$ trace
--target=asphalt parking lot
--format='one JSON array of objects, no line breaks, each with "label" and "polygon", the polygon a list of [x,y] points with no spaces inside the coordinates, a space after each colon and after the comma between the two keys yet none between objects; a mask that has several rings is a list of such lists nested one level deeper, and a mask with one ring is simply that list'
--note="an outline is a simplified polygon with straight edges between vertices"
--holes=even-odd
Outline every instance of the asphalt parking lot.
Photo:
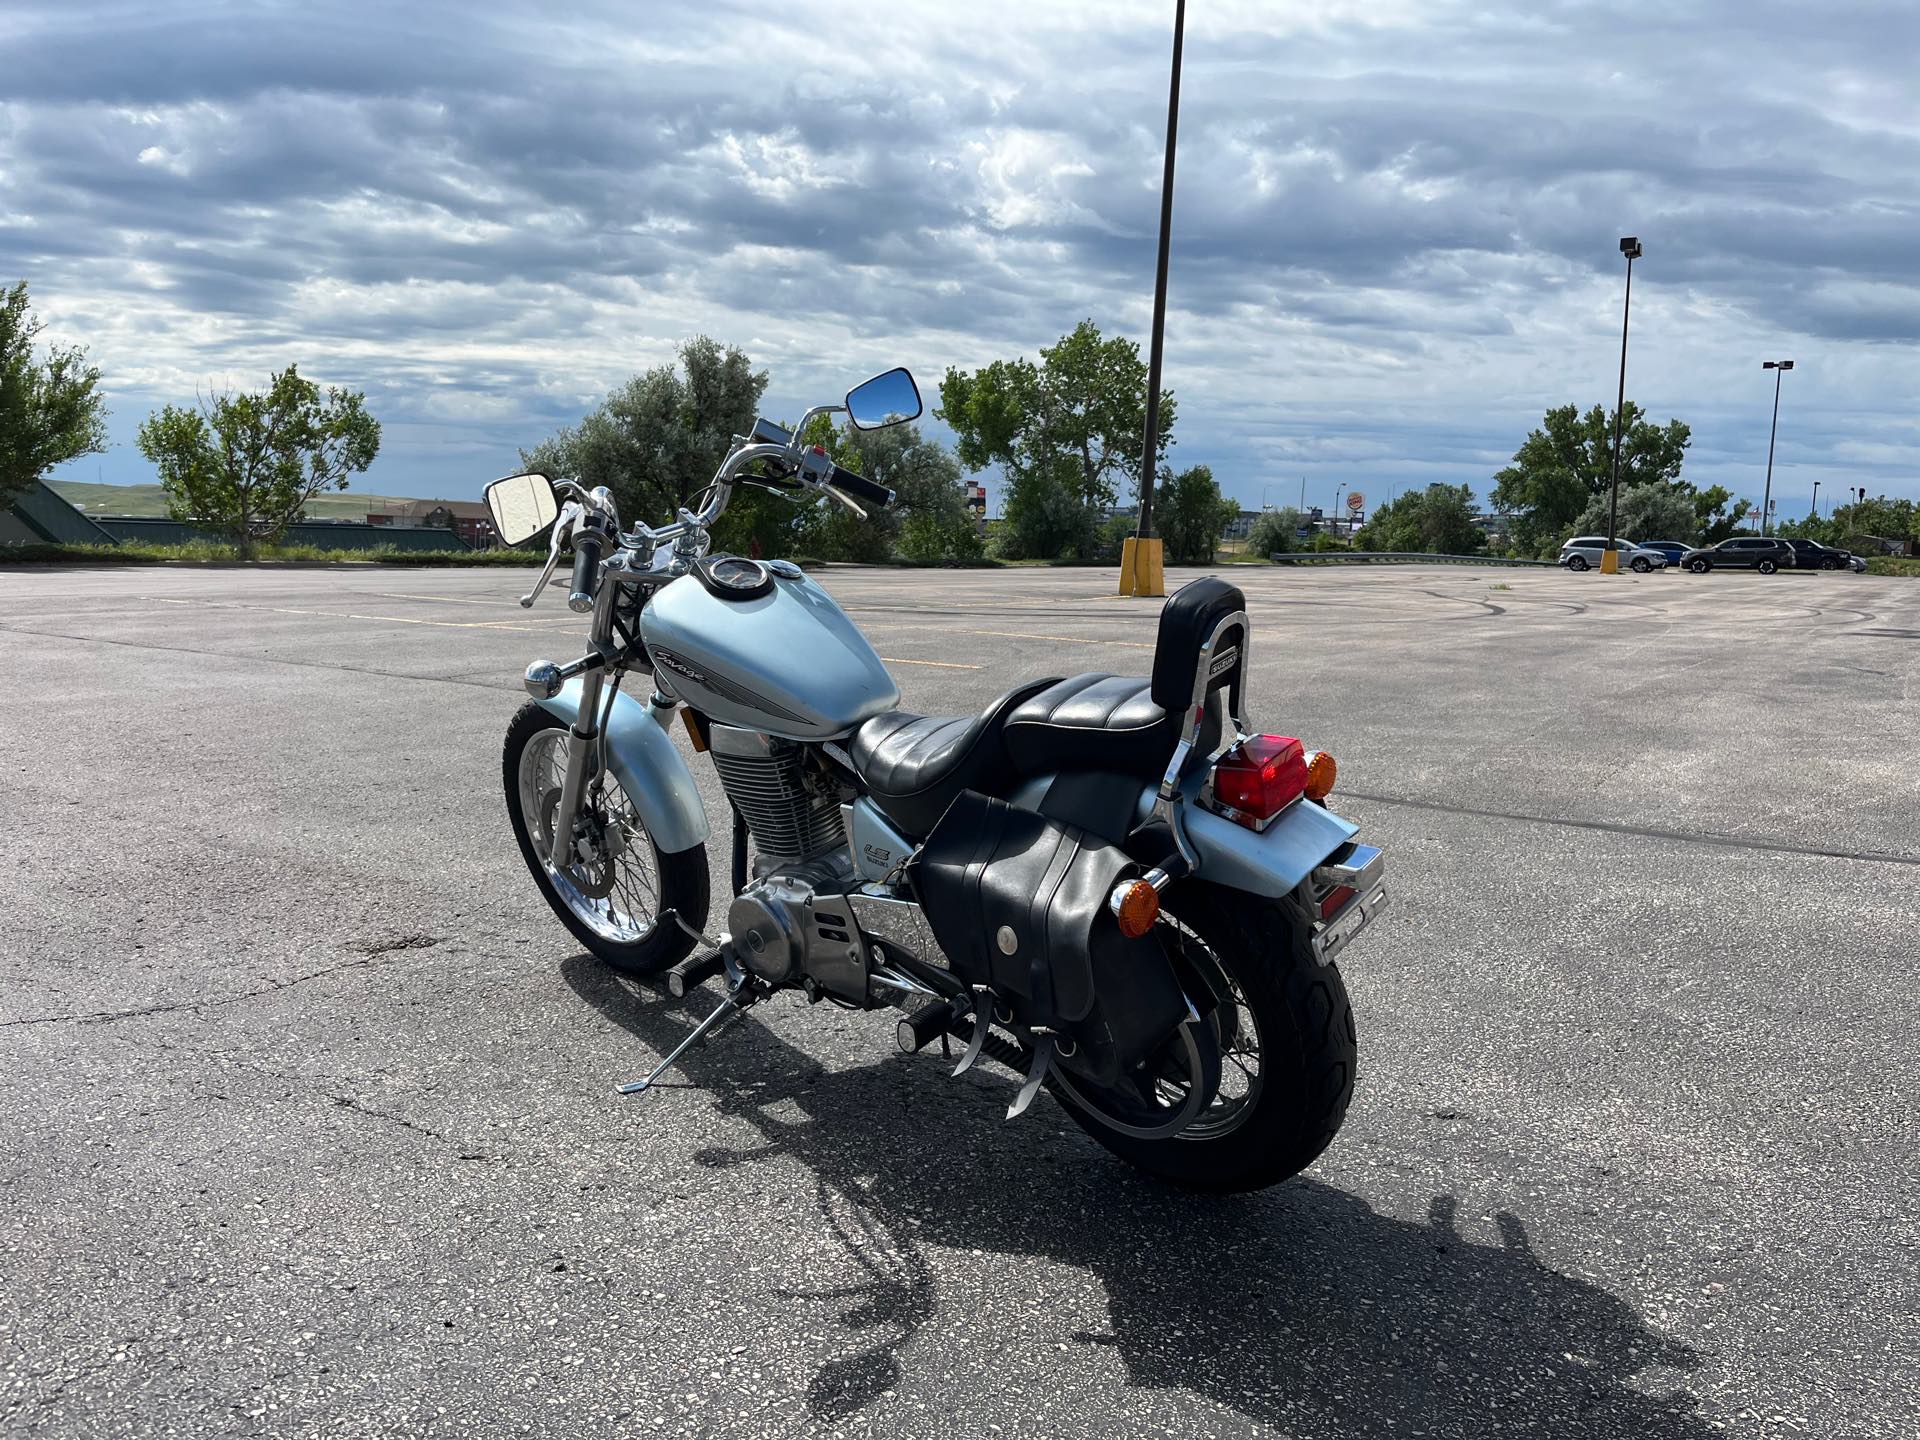
[{"label": "asphalt parking lot", "polygon": [[[555,597],[522,612],[523,573],[0,569],[0,1085],[0,1431],[17,1436],[809,1435],[1018,1436],[1910,1436],[1920,1433],[1920,979],[1920,585],[1859,575],[1619,577],[1439,566],[1376,572],[1239,571],[1254,622],[1254,718],[1339,756],[1338,803],[1389,856],[1396,904],[1343,962],[1360,1030],[1362,1081],[1343,1135],[1306,1177],[1254,1198],[1206,1202],[1144,1182],[1081,1136],[1050,1103],[1003,1125],[1010,1080],[893,1053],[891,1020],[776,999],[691,1060],[679,1086],[621,1098],[701,1010],[614,978],[579,952],[534,893],[505,824],[498,746],[528,659],[577,654],[580,626]],[[821,578],[869,631],[915,709],[963,711],[1030,674],[1146,670],[1158,607],[1111,597],[1108,571],[833,572]]]}]

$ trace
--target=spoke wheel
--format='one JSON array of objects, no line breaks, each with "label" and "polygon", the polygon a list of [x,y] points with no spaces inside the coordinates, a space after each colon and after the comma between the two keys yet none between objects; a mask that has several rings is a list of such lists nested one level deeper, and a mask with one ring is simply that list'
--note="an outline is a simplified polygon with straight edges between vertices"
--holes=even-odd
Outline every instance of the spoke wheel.
[{"label": "spoke wheel", "polygon": [[694,932],[704,926],[709,898],[705,846],[673,854],[660,853],[626,790],[613,773],[589,777],[563,865],[552,864],[552,839],[567,767],[571,735],[565,723],[535,704],[517,713],[508,733],[502,766],[509,809],[524,860],[547,901],[576,937],[599,957],[624,970],[643,975],[674,963],[690,951]]}]

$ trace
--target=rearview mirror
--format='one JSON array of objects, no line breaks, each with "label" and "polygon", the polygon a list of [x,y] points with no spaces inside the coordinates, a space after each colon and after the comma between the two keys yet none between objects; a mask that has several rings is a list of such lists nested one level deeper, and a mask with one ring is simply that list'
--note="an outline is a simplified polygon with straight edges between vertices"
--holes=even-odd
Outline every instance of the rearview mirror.
[{"label": "rearview mirror", "polygon": [[496,480],[486,487],[484,496],[496,531],[505,545],[517,545],[537,535],[555,521],[558,513],[558,504],[551,481],[543,473],[525,473]]},{"label": "rearview mirror", "polygon": [[913,420],[921,414],[922,402],[914,380],[906,368],[897,368],[878,375],[856,387],[847,394],[845,403],[853,427],[863,430],[877,429]]}]

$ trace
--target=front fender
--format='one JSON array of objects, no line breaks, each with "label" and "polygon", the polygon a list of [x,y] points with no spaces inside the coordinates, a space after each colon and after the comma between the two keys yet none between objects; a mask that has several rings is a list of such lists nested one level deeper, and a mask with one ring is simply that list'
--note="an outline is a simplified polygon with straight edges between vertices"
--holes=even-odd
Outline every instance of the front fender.
[{"label": "front fender", "polygon": [[[711,831],[693,776],[669,735],[654,717],[650,707],[623,692],[616,692],[606,723],[607,764],[626,791],[659,851],[672,854],[703,844]],[[573,727],[577,724],[583,683],[577,677],[567,682],[556,696],[535,702]]]},{"label": "front fender", "polygon": [[1189,802],[1182,808],[1186,832],[1199,860],[1194,872],[1205,880],[1256,895],[1283,897],[1300,885],[1313,870],[1358,833],[1358,827],[1311,800],[1301,799],[1280,815],[1264,832],[1255,832]]}]

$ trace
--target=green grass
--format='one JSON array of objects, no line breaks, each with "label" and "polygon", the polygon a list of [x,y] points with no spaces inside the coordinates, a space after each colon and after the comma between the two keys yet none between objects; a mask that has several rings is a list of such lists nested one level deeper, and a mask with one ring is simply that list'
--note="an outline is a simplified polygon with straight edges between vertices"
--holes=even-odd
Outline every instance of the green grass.
[{"label": "green grass", "polygon": [[[115,515],[142,517],[166,517],[168,513],[164,492],[159,484],[120,485],[59,479],[46,482],[57,494],[90,516]],[[306,516],[311,519],[361,519],[372,509],[386,509],[403,502],[403,498],[348,491],[317,496],[306,505]]]},{"label": "green grass", "polygon": [[1871,574],[1900,576],[1920,578],[1920,557],[1872,556],[1867,559],[1867,573]]},{"label": "green grass", "polygon": [[[337,550],[308,545],[289,545],[259,550],[254,563],[265,565],[290,562],[315,562],[413,567],[537,567],[545,562],[545,552],[518,550],[465,551],[417,551],[382,548],[363,550]],[[202,540],[172,545],[127,542],[117,545],[79,545],[41,544],[0,547],[0,563],[60,564],[69,563],[145,564],[235,562],[240,558],[235,546]]]}]

